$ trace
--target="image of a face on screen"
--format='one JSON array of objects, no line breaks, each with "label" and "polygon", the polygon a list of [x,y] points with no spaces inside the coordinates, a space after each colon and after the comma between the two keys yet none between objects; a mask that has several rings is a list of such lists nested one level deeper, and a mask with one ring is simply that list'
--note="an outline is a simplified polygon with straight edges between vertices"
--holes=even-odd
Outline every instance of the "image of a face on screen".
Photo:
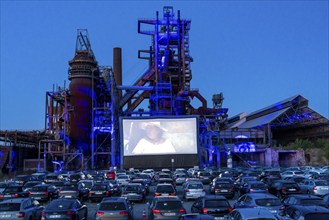
[{"label": "image of a face on screen", "polygon": [[197,154],[197,118],[168,118],[164,119],[160,119],[123,119],[122,123],[123,143],[123,152],[124,156],[145,155],[145,154],[154,155],[177,154]]}]

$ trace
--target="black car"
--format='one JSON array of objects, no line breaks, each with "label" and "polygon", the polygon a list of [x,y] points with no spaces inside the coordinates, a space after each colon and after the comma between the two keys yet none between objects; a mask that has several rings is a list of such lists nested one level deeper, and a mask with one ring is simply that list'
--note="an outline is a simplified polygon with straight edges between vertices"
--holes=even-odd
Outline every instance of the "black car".
[{"label": "black car", "polygon": [[54,186],[50,184],[38,184],[40,185],[33,186],[30,190],[29,195],[35,199],[39,201],[46,202],[56,198],[58,198],[58,189]]},{"label": "black car", "polygon": [[295,220],[303,219],[308,220],[328,220],[329,218],[329,210],[321,206],[311,206],[297,205],[293,205],[288,207],[283,211],[278,214],[282,217],[288,217]]},{"label": "black car", "polygon": [[182,201],[176,196],[160,196],[158,197],[154,197],[152,201],[148,206],[148,218],[149,220],[158,219],[176,219],[180,217],[181,215],[186,214],[186,210],[183,206]]},{"label": "black car", "polygon": [[41,181],[29,181],[27,182],[23,185],[23,190],[26,191],[30,191],[31,188],[36,185],[44,183]]},{"label": "black car", "polygon": [[31,180],[32,180],[31,175],[17,175],[14,179],[14,180],[17,184],[22,186],[27,182]]},{"label": "black car", "polygon": [[279,180],[275,182],[268,188],[268,189],[270,193],[276,196],[281,199],[290,194],[297,194],[301,193],[301,190],[297,183],[295,182],[283,180]]},{"label": "black car", "polygon": [[52,219],[56,219],[75,220],[79,219],[80,220],[87,220],[88,216],[88,211],[87,206],[82,204],[79,200],[75,199],[67,199],[59,198],[61,199],[56,199],[51,201],[43,211],[41,214],[43,220]]},{"label": "black car", "polygon": [[261,181],[249,181],[246,183],[241,187],[239,192],[240,192],[239,196],[243,195],[247,193],[267,193],[268,191],[267,185]]},{"label": "black car", "polygon": [[111,196],[111,187],[107,184],[97,183],[90,189],[89,193],[89,197],[90,202],[96,201],[100,201],[101,200],[105,197],[107,197]]},{"label": "black car", "polygon": [[222,196],[212,195],[208,195],[210,196],[200,197],[192,204],[191,211],[193,213],[198,213],[207,214],[211,215],[215,217],[222,217],[232,211],[232,208],[228,201],[226,197]]},{"label": "black car", "polygon": [[210,192],[213,194],[218,195],[222,195],[228,198],[234,198],[235,194],[234,186],[233,183],[225,182],[216,182],[215,184],[210,187]]},{"label": "black car", "polygon": [[0,200],[2,200],[16,198],[28,197],[30,192],[24,191],[22,186],[8,186],[4,191],[0,193]]},{"label": "black car", "polygon": [[82,201],[83,200],[88,198],[89,189],[85,187],[86,186],[82,183],[66,183],[60,188],[59,193],[59,197],[64,198],[76,198]]},{"label": "black car", "polygon": [[122,197],[124,197],[128,199],[126,200],[140,202],[144,202],[146,197],[145,192],[143,189],[142,184],[138,183],[128,183],[122,190]]},{"label": "black car", "polygon": [[297,194],[295,195],[290,195],[286,197],[282,200],[282,204],[283,204],[285,208],[291,205],[299,205],[310,206],[315,205],[320,206],[327,207],[323,199],[317,196],[310,195],[304,194]]}]

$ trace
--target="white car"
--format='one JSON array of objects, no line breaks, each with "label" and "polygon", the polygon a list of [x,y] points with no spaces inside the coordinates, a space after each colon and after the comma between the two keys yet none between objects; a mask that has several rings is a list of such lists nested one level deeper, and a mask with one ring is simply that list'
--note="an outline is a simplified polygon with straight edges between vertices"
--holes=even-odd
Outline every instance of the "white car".
[{"label": "white car", "polygon": [[124,186],[128,184],[130,181],[130,177],[127,175],[119,175],[121,176],[117,176],[116,179],[117,181],[120,186]]},{"label": "white car", "polygon": [[206,190],[204,189],[204,185],[200,182],[189,182],[184,185],[183,195],[183,199],[187,200],[192,199],[196,199],[200,197],[202,197],[206,195]]}]

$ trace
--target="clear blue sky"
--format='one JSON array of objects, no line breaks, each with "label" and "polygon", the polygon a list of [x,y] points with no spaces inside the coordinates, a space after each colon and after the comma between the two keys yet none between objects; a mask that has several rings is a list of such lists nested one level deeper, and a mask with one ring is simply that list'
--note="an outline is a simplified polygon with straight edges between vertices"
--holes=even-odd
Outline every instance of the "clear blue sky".
[{"label": "clear blue sky", "polygon": [[[77,28],[88,28],[92,48],[99,64],[112,66],[112,52],[114,47],[121,47],[123,55],[123,85],[131,85],[143,72],[147,66],[147,61],[137,59],[137,50],[148,49],[151,43],[149,36],[137,34],[137,20],[143,18],[154,19],[157,11],[162,15],[163,6],[174,6],[174,11],[181,10],[181,17],[192,20],[190,35],[190,50],[194,61],[191,66],[193,75],[190,87],[197,88],[208,101],[208,106],[212,107],[212,94],[223,92],[225,98],[223,106],[229,108],[229,117],[245,111],[249,113],[295,95],[300,94],[309,100],[309,106],[325,117],[329,118],[328,39],[328,1],[271,1],[92,1],[1,1],[1,93],[0,130],[10,129],[27,130],[44,128],[45,106],[45,91],[52,91],[53,85],[63,86],[65,79],[67,87],[69,83],[67,75],[68,63],[74,56]],[[200,107],[199,102],[194,107]]]}]

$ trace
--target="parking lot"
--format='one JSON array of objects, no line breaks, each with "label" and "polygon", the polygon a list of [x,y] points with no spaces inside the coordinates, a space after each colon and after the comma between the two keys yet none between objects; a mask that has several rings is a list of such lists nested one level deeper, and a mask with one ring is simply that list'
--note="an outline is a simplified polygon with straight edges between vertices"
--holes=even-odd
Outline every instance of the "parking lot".
[{"label": "parking lot", "polygon": [[[10,219],[8,213],[4,213],[6,207],[1,208],[10,198],[14,202],[22,196],[22,199],[31,198],[40,202],[42,208],[38,207],[39,213],[33,215],[40,215],[35,219],[55,219],[61,215],[56,212],[55,214],[48,211],[49,205],[60,198],[64,198],[58,207],[62,207],[64,202],[77,199],[81,201],[80,205],[86,211],[80,216],[73,210],[65,211],[74,217],[71,219],[104,219],[107,213],[103,206],[106,201],[114,204],[115,197],[124,197],[130,208],[120,214],[133,219],[153,219],[158,215],[163,217],[177,219],[182,215],[196,212],[200,215],[210,215],[217,219],[222,219],[230,214],[231,219],[239,219],[240,209],[257,208],[264,208],[269,211],[260,215],[270,214],[275,219],[299,219],[289,215],[287,210],[292,209],[300,201],[308,201],[302,205],[314,206],[319,212],[315,214],[320,219],[326,219],[329,215],[329,167],[305,167],[273,168],[257,167],[259,168],[209,169],[202,170],[192,169],[176,169],[175,171],[166,169],[155,171],[151,169],[139,170],[96,171],[51,173],[35,173],[31,175],[17,175],[11,180],[7,180],[0,183],[0,199],[4,202],[0,204],[0,219]],[[173,207],[169,210],[160,210],[156,204],[167,197],[174,198],[183,206],[177,208]],[[17,189],[22,187],[22,192],[9,193],[7,189]],[[26,215],[30,215],[29,211],[20,211]],[[207,207],[207,202],[214,205]],[[203,203],[201,208],[199,203]]]}]

